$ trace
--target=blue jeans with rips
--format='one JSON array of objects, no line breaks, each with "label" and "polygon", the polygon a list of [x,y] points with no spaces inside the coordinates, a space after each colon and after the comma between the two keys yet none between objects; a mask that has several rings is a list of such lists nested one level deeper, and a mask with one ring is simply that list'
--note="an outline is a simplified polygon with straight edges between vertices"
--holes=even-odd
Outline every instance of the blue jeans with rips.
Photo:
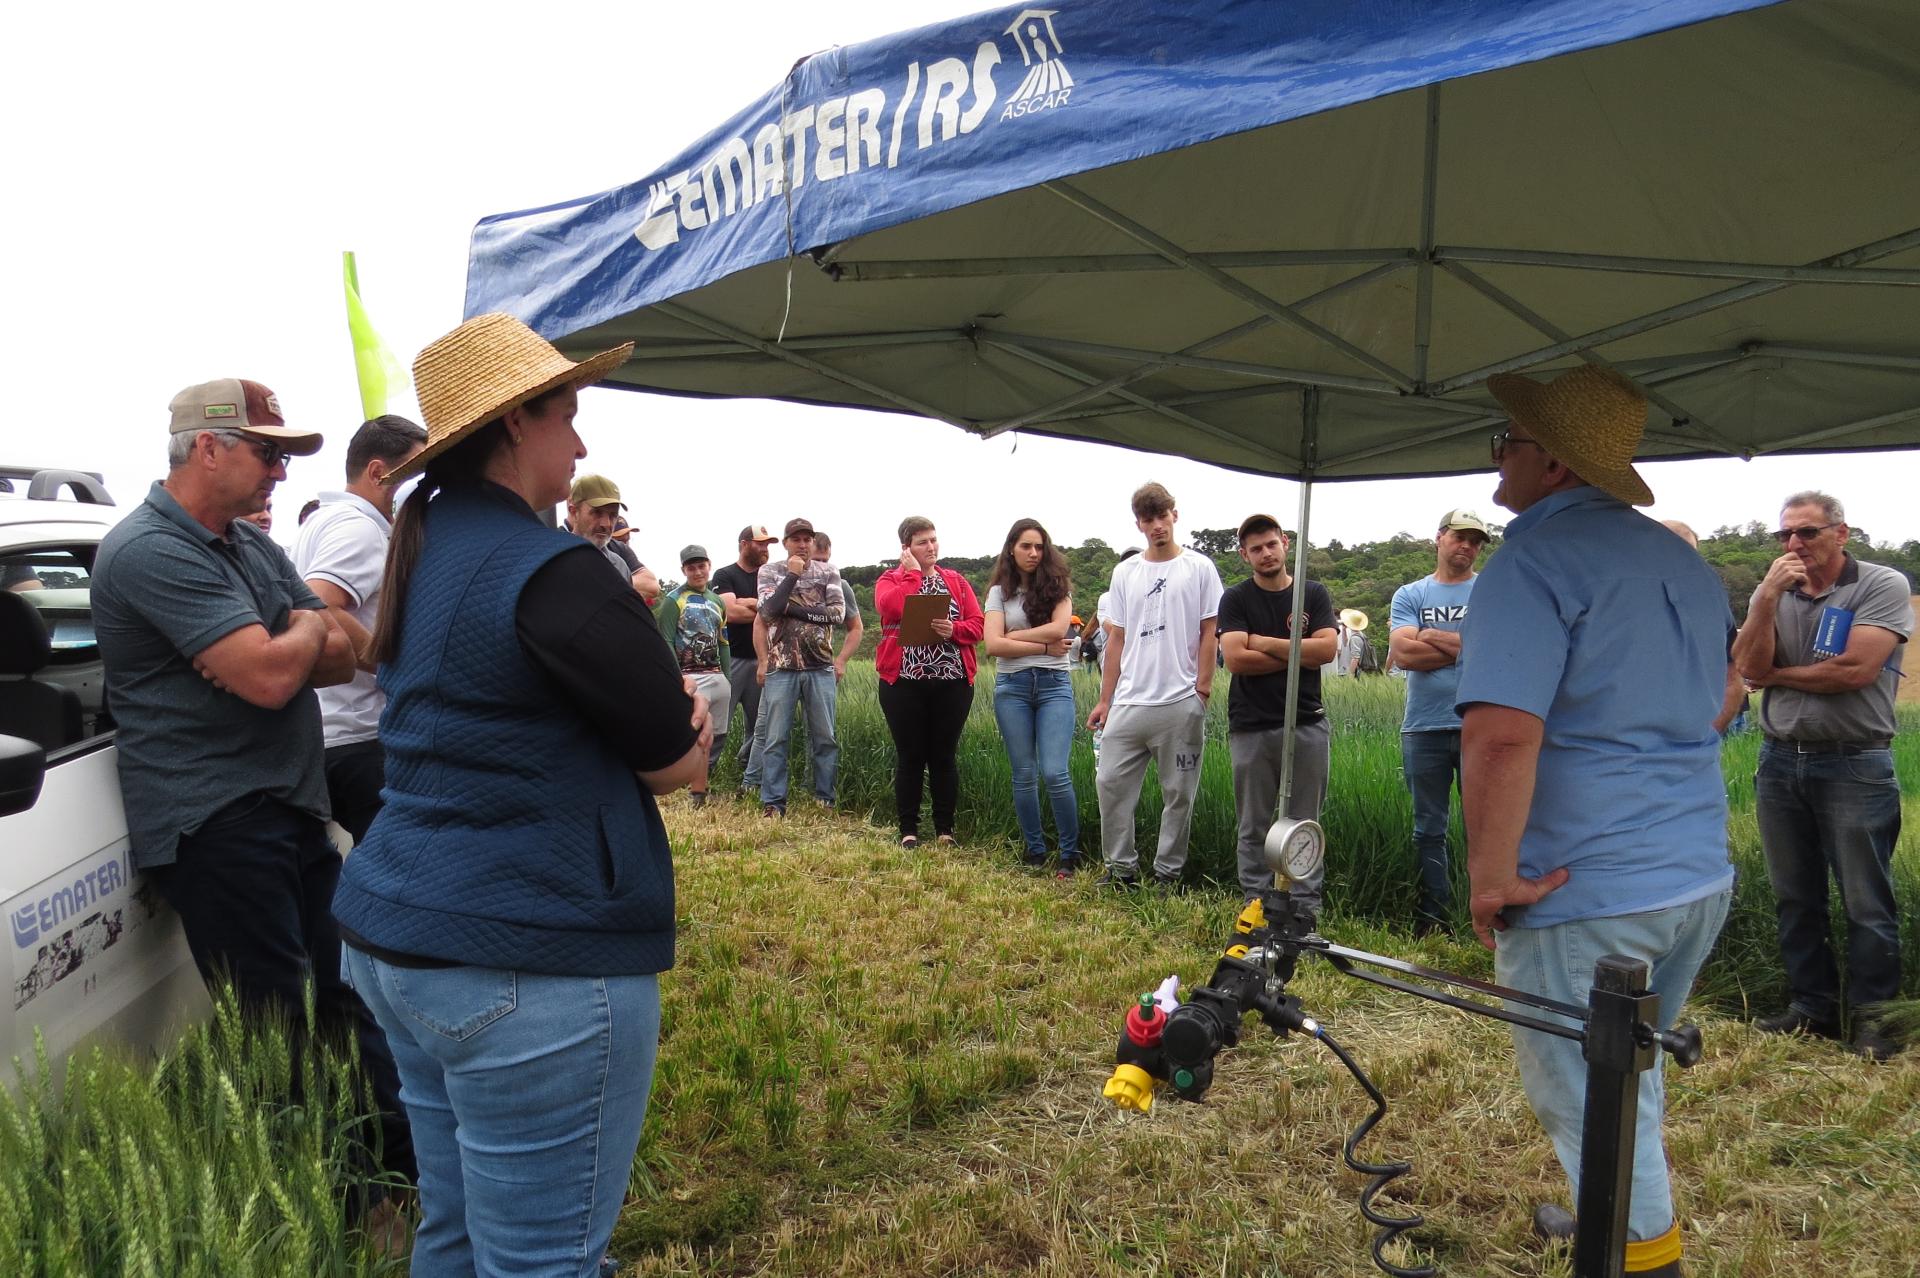
[{"label": "blue jeans with rips", "polygon": [[1828,870],[1837,882],[1847,917],[1847,995],[1856,1015],[1899,996],[1902,946],[1890,864],[1902,824],[1900,793],[1889,749],[1845,754],[1805,754],[1771,740],[1762,747],[1755,779],[1756,814],[1769,877],[1777,902],[1778,932],[1793,1010],[1838,1029],[1842,988],[1830,937]]},{"label": "blue jeans with rips", "polygon": [[398,966],[346,946],[343,973],[378,1018],[394,1053],[417,1153],[422,1218],[413,1243],[411,1278],[596,1278],[629,1183],[654,1069],[660,1014],[658,979],[654,974],[581,978],[476,967],[420,968]]},{"label": "blue jeans with rips", "polygon": [[[1583,1006],[1588,1002],[1598,959],[1615,953],[1650,964],[1649,991],[1660,996],[1660,1029],[1670,1028],[1679,1016],[1692,985],[1726,918],[1732,892],[1728,887],[1695,901],[1641,914],[1577,920],[1540,928],[1511,927],[1498,933],[1495,970],[1498,983],[1556,1000]],[[1530,1105],[1552,1141],[1577,1203],[1587,1070],[1580,1043],[1516,1026],[1512,1031],[1519,1070]],[[1640,1075],[1628,1235],[1634,1241],[1655,1240],[1671,1228],[1674,1218],[1666,1157],[1661,1134],[1664,1105],[1661,1053],[1654,1068]],[[1514,1010],[1548,1019],[1554,1014],[1516,1006]]]},{"label": "blue jeans with rips", "polygon": [[1460,730],[1404,732],[1402,736],[1403,774],[1413,801],[1413,836],[1420,874],[1418,915],[1422,919],[1446,923],[1451,911],[1452,899],[1448,842],[1450,801],[1461,769]]},{"label": "blue jeans with rips", "polygon": [[1014,808],[1028,858],[1043,857],[1046,849],[1039,790],[1044,781],[1053,815],[1061,861],[1077,859],[1079,830],[1076,797],[1069,766],[1077,715],[1071,676],[1066,670],[1029,668],[995,676],[994,713],[1010,759]]},{"label": "blue jeans with rips", "polygon": [[789,780],[789,745],[796,708],[804,711],[811,754],[813,790],[819,801],[831,807],[834,802],[838,749],[834,723],[838,689],[834,669],[829,666],[818,669],[771,671],[762,690],[763,737],[756,752],[760,774],[761,803],[785,809]]}]

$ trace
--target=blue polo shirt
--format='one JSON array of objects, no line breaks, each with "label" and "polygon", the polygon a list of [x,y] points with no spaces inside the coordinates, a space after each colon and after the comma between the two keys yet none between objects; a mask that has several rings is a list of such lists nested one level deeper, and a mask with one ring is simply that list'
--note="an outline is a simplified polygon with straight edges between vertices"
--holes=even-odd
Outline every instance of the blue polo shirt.
[{"label": "blue polo shirt", "polygon": [[1539,717],[1545,723],[1535,790],[1519,852],[1519,871],[1530,878],[1568,867],[1569,882],[1534,906],[1507,910],[1509,924],[1530,927],[1663,909],[1707,896],[1731,884],[1720,744],[1711,724],[1721,706],[1734,624],[1723,585],[1702,557],[1662,526],[1592,486],[1550,494],[1508,524],[1503,549],[1478,577],[1465,627],[1457,710],[1479,702],[1511,707]]},{"label": "blue polo shirt", "polygon": [[[1400,587],[1392,598],[1390,614],[1390,631],[1408,627],[1462,633],[1469,608],[1469,602],[1477,576],[1458,583],[1443,583],[1432,575]],[[1460,666],[1457,662],[1434,670],[1407,672],[1408,687],[1402,732],[1459,731],[1461,722],[1455,708]]]}]

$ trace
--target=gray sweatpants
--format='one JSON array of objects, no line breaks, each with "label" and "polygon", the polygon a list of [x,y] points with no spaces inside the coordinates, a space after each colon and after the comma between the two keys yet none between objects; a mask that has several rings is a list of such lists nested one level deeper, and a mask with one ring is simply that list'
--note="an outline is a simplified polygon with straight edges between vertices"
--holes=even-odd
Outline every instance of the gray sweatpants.
[{"label": "gray sweatpants", "polygon": [[1186,863],[1193,803],[1198,788],[1205,733],[1205,704],[1197,694],[1166,705],[1119,705],[1111,709],[1102,736],[1097,778],[1104,856],[1109,867],[1123,874],[1138,874],[1139,859],[1135,838],[1136,810],[1149,758],[1157,762],[1164,805],[1153,872],[1160,877],[1176,877]]},{"label": "gray sweatpants", "polygon": [[[1277,727],[1271,729],[1229,733],[1238,827],[1237,852],[1239,885],[1251,897],[1274,885],[1274,874],[1265,861],[1264,843],[1278,813],[1285,729]],[[1331,727],[1324,714],[1319,720],[1296,724],[1293,786],[1287,815],[1296,819],[1319,819],[1328,789]],[[1318,914],[1322,905],[1323,870],[1316,870],[1311,879],[1295,885],[1292,895]]]}]

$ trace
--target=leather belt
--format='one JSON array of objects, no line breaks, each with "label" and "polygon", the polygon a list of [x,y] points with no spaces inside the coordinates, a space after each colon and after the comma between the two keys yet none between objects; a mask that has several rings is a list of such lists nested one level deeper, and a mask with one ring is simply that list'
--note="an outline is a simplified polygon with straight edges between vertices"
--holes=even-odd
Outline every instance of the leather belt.
[{"label": "leather belt", "polygon": [[1782,749],[1802,754],[1829,754],[1850,755],[1891,748],[1891,740],[1853,741],[1797,741],[1768,737],[1767,742]]}]

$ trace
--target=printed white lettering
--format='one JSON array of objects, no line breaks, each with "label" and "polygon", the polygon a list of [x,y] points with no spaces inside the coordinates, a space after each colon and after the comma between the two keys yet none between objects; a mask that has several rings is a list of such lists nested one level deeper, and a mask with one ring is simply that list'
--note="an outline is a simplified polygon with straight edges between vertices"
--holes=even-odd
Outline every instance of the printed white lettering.
[{"label": "printed white lettering", "polygon": [[808,130],[813,126],[815,109],[812,105],[790,112],[781,122],[782,132],[792,146],[790,173],[793,190],[797,190],[805,185],[805,142]]},{"label": "printed white lettering", "polygon": [[764,125],[756,134],[752,148],[755,174],[755,202],[781,193],[784,188],[782,172],[782,136],[780,124],[775,122]]},{"label": "printed white lettering", "polygon": [[863,167],[872,168],[880,166],[882,159],[882,141],[877,122],[884,111],[886,103],[884,90],[874,88],[852,95],[846,101],[846,134],[848,143],[846,167],[849,174]]},{"label": "printed white lettering", "polygon": [[822,181],[838,178],[847,171],[847,163],[840,153],[847,143],[847,136],[843,121],[846,99],[835,99],[820,104],[817,110],[815,125],[817,143],[814,166],[815,177]]},{"label": "printed white lettering", "polygon": [[934,122],[937,115],[940,123],[940,141],[951,140],[958,132],[960,112],[958,101],[968,86],[968,70],[966,64],[955,58],[944,58],[929,65],[927,69],[927,85],[921,108],[918,129],[918,144],[921,149],[929,148],[934,142]]},{"label": "printed white lettering", "polygon": [[734,213],[737,209],[752,204],[753,178],[752,162],[747,144],[736,137],[728,141],[702,169],[702,180],[708,193],[709,217],[716,218]]},{"label": "printed white lettering", "polygon": [[917,61],[909,64],[906,88],[902,94],[894,115],[892,134],[887,161],[887,168],[897,167],[905,119],[919,81],[920,66]]},{"label": "printed white lettering", "polygon": [[708,223],[708,214],[702,203],[706,192],[701,178],[691,178],[674,193],[679,220],[682,226],[690,230],[702,228]]},{"label": "printed white lettering", "polygon": [[1000,64],[1001,56],[996,43],[984,41],[977,49],[972,71],[973,104],[960,118],[959,126],[961,133],[971,133],[987,116],[996,98],[996,89],[992,76],[992,68]]}]

